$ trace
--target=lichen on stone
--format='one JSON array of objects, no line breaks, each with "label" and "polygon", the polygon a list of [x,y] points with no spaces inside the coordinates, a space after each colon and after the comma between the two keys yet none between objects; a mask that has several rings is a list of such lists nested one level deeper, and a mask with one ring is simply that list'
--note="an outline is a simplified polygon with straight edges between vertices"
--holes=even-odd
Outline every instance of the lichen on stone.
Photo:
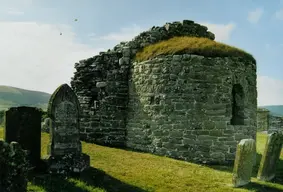
[{"label": "lichen on stone", "polygon": [[23,192],[27,190],[27,177],[29,166],[27,160],[27,152],[23,150],[22,149],[19,144],[15,142],[11,142],[10,144],[2,140],[0,140],[0,191],[11,192],[19,191]]}]

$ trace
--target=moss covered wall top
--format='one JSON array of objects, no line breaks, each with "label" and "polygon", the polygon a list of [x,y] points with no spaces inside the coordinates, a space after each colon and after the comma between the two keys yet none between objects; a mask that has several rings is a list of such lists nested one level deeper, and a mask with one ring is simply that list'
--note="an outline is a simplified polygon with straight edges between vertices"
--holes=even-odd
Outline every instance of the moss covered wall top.
[{"label": "moss covered wall top", "polygon": [[206,38],[194,37],[185,36],[181,37],[174,37],[170,39],[159,42],[145,47],[136,54],[135,61],[143,61],[154,58],[161,55],[171,55],[192,54],[204,56],[209,57],[240,57],[243,59],[250,60],[256,63],[256,62],[252,55],[240,49],[221,43]]},{"label": "moss covered wall top", "polygon": [[207,27],[193,22],[193,21],[188,20],[184,20],[181,22],[177,22],[167,23],[163,26],[159,27],[158,26],[154,26],[150,29],[141,33],[130,41],[128,42],[122,42],[116,46],[114,47],[114,51],[118,51],[121,50],[121,47],[127,46],[131,47],[132,51],[132,56],[139,50],[149,45],[165,40],[167,40],[173,37],[185,36],[198,37],[202,37],[207,38],[213,40],[215,39],[215,35],[209,31]]}]

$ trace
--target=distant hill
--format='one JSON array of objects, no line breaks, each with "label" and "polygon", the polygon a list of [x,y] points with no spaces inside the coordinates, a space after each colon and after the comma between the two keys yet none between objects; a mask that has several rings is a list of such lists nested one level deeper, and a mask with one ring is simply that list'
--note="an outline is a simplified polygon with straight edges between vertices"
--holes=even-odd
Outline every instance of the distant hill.
[{"label": "distant hill", "polygon": [[270,112],[270,114],[277,116],[283,116],[283,105],[272,105],[268,106],[259,106],[259,108],[264,108],[269,110]]},{"label": "distant hill", "polygon": [[44,110],[48,109],[47,108],[48,102],[51,95],[47,93],[43,92],[27,90],[24,89],[7,86],[0,86],[0,110],[5,110],[11,107],[22,106],[31,106],[40,108]]}]

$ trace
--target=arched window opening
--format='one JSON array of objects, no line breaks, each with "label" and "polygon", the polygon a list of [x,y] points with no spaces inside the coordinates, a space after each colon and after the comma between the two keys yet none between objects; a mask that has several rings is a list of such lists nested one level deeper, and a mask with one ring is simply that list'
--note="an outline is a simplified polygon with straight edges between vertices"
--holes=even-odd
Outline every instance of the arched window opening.
[{"label": "arched window opening", "polygon": [[243,87],[239,84],[235,84],[232,89],[232,112],[231,125],[244,125],[244,94]]}]

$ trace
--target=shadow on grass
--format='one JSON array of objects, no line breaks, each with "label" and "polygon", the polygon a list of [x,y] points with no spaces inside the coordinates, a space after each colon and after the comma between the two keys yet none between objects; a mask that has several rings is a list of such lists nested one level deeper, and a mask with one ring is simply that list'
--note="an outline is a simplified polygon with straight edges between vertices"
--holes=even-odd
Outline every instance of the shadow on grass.
[{"label": "shadow on grass", "polygon": [[89,169],[84,172],[80,175],[80,179],[86,183],[91,186],[94,186],[105,189],[108,192],[116,192],[120,191],[127,192],[146,192],[146,190],[142,189],[132,185],[124,183],[117,179],[116,179],[109,175],[104,172],[104,171],[90,167]]},{"label": "shadow on grass", "polygon": [[119,191],[128,192],[146,192],[146,190],[127,184],[107,174],[101,170],[91,167],[86,170],[79,175],[74,175],[67,178],[58,175],[58,176],[46,174],[47,175],[37,176],[33,177],[30,181],[33,185],[39,186],[45,189],[46,192],[90,192],[89,186],[93,189],[102,189],[108,192],[121,192]]},{"label": "shadow on grass", "polygon": [[[232,173],[233,171],[234,162],[228,165],[205,165],[208,167],[216,170],[221,171]],[[257,172],[259,167],[262,155],[258,153],[256,155],[256,163],[254,167],[253,168],[253,172],[252,177],[256,177],[257,176]]]},{"label": "shadow on grass", "polygon": [[241,188],[257,192],[282,192],[282,190],[280,189],[274,188],[276,187],[269,186],[262,184],[252,182],[242,187]]},{"label": "shadow on grass", "polygon": [[[271,181],[267,183],[267,182],[258,183],[252,182],[247,185],[244,186],[240,188],[242,188],[259,192],[282,192],[282,190],[271,186],[269,185],[273,183],[279,184],[283,184],[283,160],[279,159],[277,162],[276,170],[276,174],[275,178]],[[207,167],[220,171],[223,171],[231,173],[233,172],[233,167],[234,165],[221,166],[219,165],[207,165]],[[257,153],[256,156],[256,163],[254,167],[253,168],[252,177],[257,178],[258,168],[259,170],[260,163],[262,156],[261,154]],[[231,179],[232,181],[232,176]]]}]

